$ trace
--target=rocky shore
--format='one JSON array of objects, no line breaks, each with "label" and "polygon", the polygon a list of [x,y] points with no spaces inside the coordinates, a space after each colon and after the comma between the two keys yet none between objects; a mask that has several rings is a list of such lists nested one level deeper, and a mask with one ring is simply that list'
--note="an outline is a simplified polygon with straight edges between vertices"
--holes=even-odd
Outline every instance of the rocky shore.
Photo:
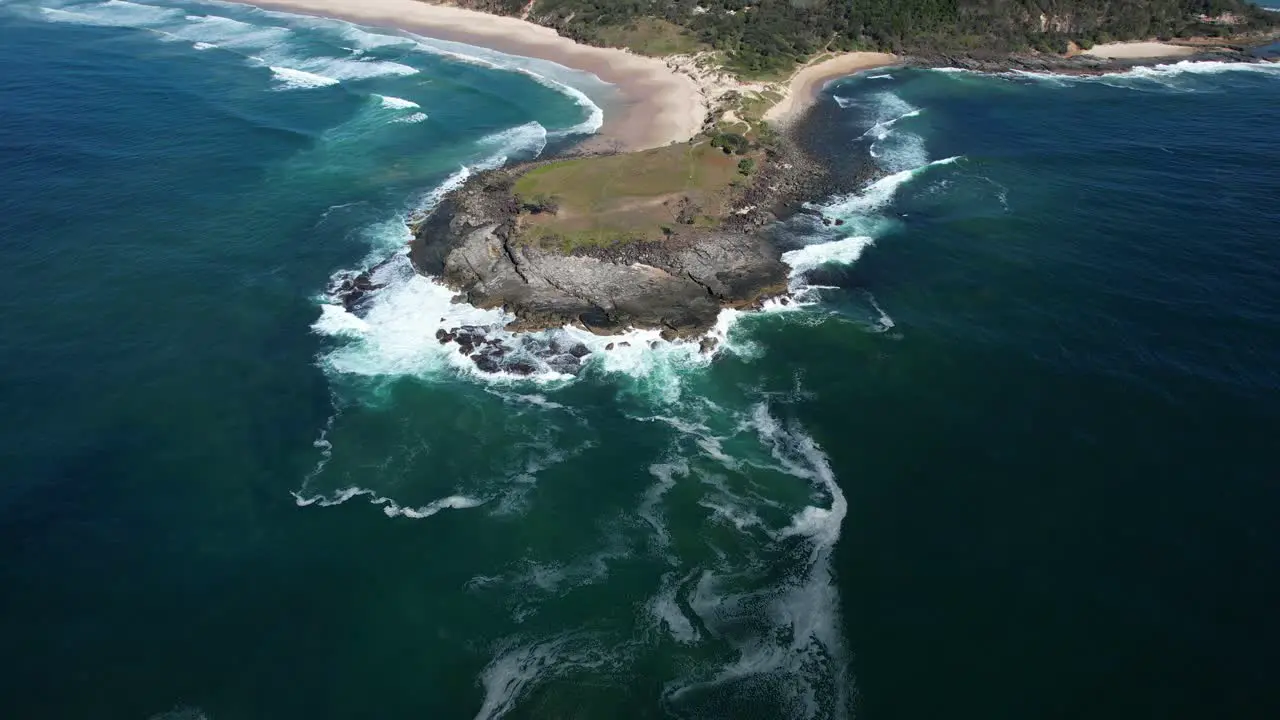
[{"label": "rocky shore", "polygon": [[[482,308],[500,307],[516,317],[508,331],[530,331],[571,325],[609,336],[630,329],[658,329],[666,339],[697,337],[713,327],[722,307],[749,308],[786,291],[788,269],[762,230],[801,201],[827,190],[828,174],[788,139],[781,139],[769,152],[769,158],[750,187],[737,198],[732,209],[712,228],[675,224],[663,240],[628,242],[566,251],[520,240],[517,232],[522,209],[511,188],[518,176],[552,160],[481,173],[444,199],[431,215],[414,227],[409,259],[418,272],[439,278],[465,301]],[[367,290],[368,281],[355,280],[352,291]]]},{"label": "rocky shore", "polygon": [[1067,56],[1041,53],[971,53],[959,54],[943,53],[921,54],[905,57],[902,64],[910,67],[929,68],[953,68],[986,73],[1020,72],[1088,75],[1121,72],[1138,67],[1181,61],[1262,62],[1267,60],[1248,46],[1238,45],[1207,46],[1195,54],[1179,57],[1123,58],[1108,58],[1079,54]]}]

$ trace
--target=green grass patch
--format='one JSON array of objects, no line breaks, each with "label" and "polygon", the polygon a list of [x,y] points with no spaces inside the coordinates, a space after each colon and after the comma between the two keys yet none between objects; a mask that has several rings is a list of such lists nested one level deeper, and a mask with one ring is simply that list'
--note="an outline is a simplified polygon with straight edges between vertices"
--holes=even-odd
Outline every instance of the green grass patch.
[{"label": "green grass patch", "polygon": [[736,187],[744,179],[737,166],[744,157],[727,155],[705,141],[619,155],[566,159],[535,168],[517,179],[513,189],[521,203],[537,197],[554,201],[556,214],[542,213],[522,216],[519,240],[570,250],[579,247],[605,246],[643,240],[661,240],[680,226],[714,227],[728,210]]}]

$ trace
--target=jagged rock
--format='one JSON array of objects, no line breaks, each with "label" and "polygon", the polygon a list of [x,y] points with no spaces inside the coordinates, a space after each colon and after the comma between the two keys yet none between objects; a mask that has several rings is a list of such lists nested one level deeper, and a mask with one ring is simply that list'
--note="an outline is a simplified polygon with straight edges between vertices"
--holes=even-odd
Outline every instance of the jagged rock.
[{"label": "jagged rock", "polygon": [[610,351],[614,350],[615,346],[615,344],[611,342],[606,345],[605,348],[606,351]]},{"label": "jagged rock", "polygon": [[700,341],[699,346],[700,352],[704,354],[709,354],[715,350],[719,343],[718,339],[713,337],[705,337]]},{"label": "jagged rock", "polygon": [[487,373],[494,373],[499,371],[500,367],[498,360],[494,356],[483,354],[474,354],[470,356],[472,360],[479,369]]},{"label": "jagged rock", "polygon": [[521,361],[517,361],[506,364],[503,369],[507,372],[515,375],[526,376],[534,374],[538,370],[535,366],[529,363]]}]

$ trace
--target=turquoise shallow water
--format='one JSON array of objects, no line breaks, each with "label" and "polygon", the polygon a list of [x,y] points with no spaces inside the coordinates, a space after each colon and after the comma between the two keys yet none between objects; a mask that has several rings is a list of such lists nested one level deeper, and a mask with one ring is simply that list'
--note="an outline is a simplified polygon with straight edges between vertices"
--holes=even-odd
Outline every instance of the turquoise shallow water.
[{"label": "turquoise shallow water", "polygon": [[15,718],[572,717],[1272,717],[1280,705],[1269,671],[1278,661],[1275,433],[1280,365],[1280,73],[1252,67],[1177,66],[1091,80],[895,70],[849,79],[828,89],[810,131],[836,164],[872,156],[886,176],[859,194],[817,201],[839,228],[799,217],[777,229],[806,306],[724,320],[728,348],[712,362],[683,347],[647,343],[594,354],[579,377],[483,378],[433,336],[442,322],[502,320],[455,304],[430,280],[395,274],[362,318],[327,303],[330,279],[395,254],[406,238],[402,220],[473,169],[549,151],[595,123],[594,106],[557,82],[580,88],[607,108],[608,89],[569,71],[492,56],[367,29],[219,4],[0,2],[0,319],[0,630],[12,659],[0,680],[0,712]]}]

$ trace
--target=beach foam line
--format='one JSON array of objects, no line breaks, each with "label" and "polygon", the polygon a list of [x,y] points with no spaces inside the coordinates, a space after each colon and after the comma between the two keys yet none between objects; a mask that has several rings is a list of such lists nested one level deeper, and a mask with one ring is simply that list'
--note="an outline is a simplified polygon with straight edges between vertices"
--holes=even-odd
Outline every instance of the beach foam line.
[{"label": "beach foam line", "polygon": [[478,47],[412,35],[416,42],[417,49],[427,53],[490,69],[520,73],[549,88],[569,97],[588,114],[582,122],[568,128],[556,130],[551,137],[559,137],[574,134],[592,134],[602,127],[604,119],[603,109],[581,90],[565,82],[552,78],[544,72],[539,72],[533,68],[553,70],[565,74],[578,72],[564,66],[549,61],[524,58]]},{"label": "beach foam line", "polygon": [[553,136],[557,137],[575,134],[593,134],[602,127],[604,119],[603,109],[595,103],[584,93],[576,88],[521,67],[518,71],[532,78],[538,83],[570,97],[581,108],[587,113],[587,118],[576,125],[556,131]]}]

